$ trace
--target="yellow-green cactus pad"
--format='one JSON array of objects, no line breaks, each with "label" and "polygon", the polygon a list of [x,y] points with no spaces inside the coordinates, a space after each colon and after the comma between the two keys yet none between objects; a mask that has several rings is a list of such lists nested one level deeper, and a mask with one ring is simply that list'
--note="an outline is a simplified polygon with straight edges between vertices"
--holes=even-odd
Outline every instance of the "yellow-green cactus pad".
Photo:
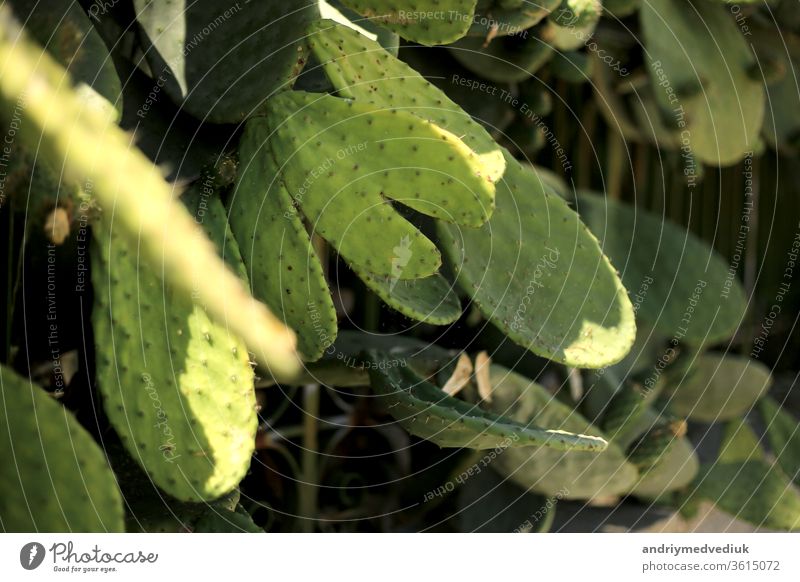
[{"label": "yellow-green cactus pad", "polygon": [[[146,256],[138,256],[136,245],[130,245],[113,218],[113,209],[108,209],[95,229],[92,253],[92,275],[95,292],[93,315],[97,364],[97,381],[108,417],[131,455],[147,472],[159,487],[179,500],[194,501],[213,500],[232,490],[244,476],[250,464],[257,424],[253,374],[245,344],[226,327],[212,321],[203,307],[159,278],[160,272]],[[221,247],[225,233],[217,226],[214,238]],[[209,197],[204,203],[222,205],[218,198]],[[200,204],[196,200],[191,203],[196,210]],[[196,277],[206,276],[199,268]]]},{"label": "yellow-green cactus pad", "polygon": [[[541,355],[578,367],[601,367],[622,359],[635,339],[634,311],[618,276],[598,247],[596,240],[564,202],[549,194],[532,169],[523,167],[493,141],[489,133],[427,80],[372,42],[343,27],[323,21],[310,28],[310,46],[340,94],[381,107],[398,108],[429,120],[457,135],[478,155],[505,157],[505,168],[496,184],[496,209],[490,220],[479,229],[454,227],[440,222],[437,228],[452,266],[482,312],[515,341]],[[555,251],[560,257],[555,269],[537,269],[536,263]],[[591,281],[582,275],[588,272],[595,274]],[[503,168],[503,164],[493,163],[492,167]]]},{"label": "yellow-green cactus pad", "polygon": [[328,20],[315,23],[309,29],[309,44],[313,53],[324,68],[325,72],[341,96],[348,97],[382,108],[393,108],[400,109],[432,122],[441,128],[455,134],[473,151],[484,159],[488,179],[495,184],[502,176],[505,164],[502,149],[487,131],[443,92],[402,61],[385,51],[380,45],[345,27]]},{"label": "yellow-green cactus pad", "polygon": [[[493,170],[455,135],[407,112],[385,109],[329,96],[291,92],[279,95],[270,102],[270,123],[276,132],[270,141],[288,190],[309,220],[314,231],[327,240],[349,261],[373,273],[407,279],[423,277],[436,273],[441,260],[435,246],[388,204],[389,197],[427,215],[475,227],[485,222],[493,210],[494,186],[490,180]],[[392,266],[399,258],[406,262],[399,274]],[[402,247],[404,256],[397,257],[396,247]]]},{"label": "yellow-green cactus pad", "polygon": [[40,388],[0,364],[0,456],[0,526],[6,532],[124,532],[124,522],[122,500],[113,474],[100,447],[70,413]]},{"label": "yellow-green cactus pad", "polygon": [[253,118],[247,122],[239,147],[240,168],[236,188],[228,202],[231,228],[241,248],[254,296],[261,300],[291,328],[297,333],[299,350],[307,360],[317,360],[335,339],[337,331],[336,313],[323,270],[302,220],[289,195],[277,170],[269,142],[270,131],[265,118]]},{"label": "yellow-green cactus pad", "polygon": [[550,19],[560,26],[565,27],[585,28],[596,24],[599,20],[602,14],[603,7],[600,0],[562,0],[559,6],[554,9],[551,14]]}]

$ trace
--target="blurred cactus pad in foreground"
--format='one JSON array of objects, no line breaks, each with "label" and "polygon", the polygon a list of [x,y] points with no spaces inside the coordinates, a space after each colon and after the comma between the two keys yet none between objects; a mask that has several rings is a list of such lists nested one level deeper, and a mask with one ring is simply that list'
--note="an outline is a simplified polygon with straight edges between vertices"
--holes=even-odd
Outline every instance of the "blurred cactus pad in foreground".
[{"label": "blurred cactus pad in foreground", "polygon": [[9,0],[0,7],[0,278],[5,294],[0,359],[0,532],[412,532],[800,531],[800,337],[796,332],[800,307],[800,14],[794,1],[659,0],[419,0],[413,4],[374,0],[230,1],[226,0]]}]

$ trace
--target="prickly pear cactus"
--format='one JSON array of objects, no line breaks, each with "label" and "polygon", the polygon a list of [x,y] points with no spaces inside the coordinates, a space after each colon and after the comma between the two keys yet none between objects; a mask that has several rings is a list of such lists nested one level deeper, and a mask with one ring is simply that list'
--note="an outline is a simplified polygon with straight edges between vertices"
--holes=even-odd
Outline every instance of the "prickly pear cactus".
[{"label": "prickly pear cactus", "polygon": [[387,410],[404,428],[413,434],[444,447],[463,447],[480,449],[534,446],[559,451],[583,451],[587,454],[602,452],[608,443],[601,437],[577,434],[559,429],[540,428],[534,423],[522,424],[499,415],[481,410],[478,406],[450,396],[438,388],[417,376],[408,368],[405,360],[399,360],[379,351],[368,351],[368,356],[371,385]]},{"label": "prickly pear cactus", "polygon": [[[618,362],[629,350],[635,338],[635,327],[632,305],[611,264],[599,250],[596,239],[563,200],[551,194],[532,168],[523,166],[509,155],[505,174],[497,189],[496,210],[491,220],[481,229],[466,231],[439,225],[439,232],[449,263],[481,312],[513,340],[537,354],[573,366],[584,368],[598,368]],[[594,273],[590,281],[583,274],[587,272]]]},{"label": "prickly pear cactus", "polygon": [[360,15],[351,9],[344,6],[340,0],[319,0],[320,18],[332,20],[344,25],[377,42],[387,51],[397,56],[400,43],[399,35],[384,27],[377,21]]},{"label": "prickly pear cactus", "polygon": [[[67,71],[60,82],[75,86],[76,94],[86,107],[108,117],[109,123],[117,123],[122,109],[121,84],[105,45],[79,4],[65,0],[57,0],[47,4],[30,0],[15,0],[12,4],[15,16],[22,21],[35,39]],[[11,163],[11,168],[6,170],[5,188],[20,198],[28,213],[26,228],[44,231],[48,239],[55,244],[62,244],[74,228],[79,218],[78,208],[82,202],[90,202],[83,194],[82,185],[71,179],[62,179],[63,168],[57,162],[44,156],[37,145],[29,148],[17,140],[11,139],[5,145],[5,156]],[[24,114],[24,99],[16,104],[18,112]]]},{"label": "prickly pear cactus", "polygon": [[504,160],[493,152],[476,153],[454,135],[432,123],[411,114],[329,96],[299,92],[287,92],[272,99],[268,117],[249,120],[240,148],[240,158],[246,160],[235,192],[229,203],[232,223],[252,273],[254,293],[282,316],[287,324],[301,334],[301,351],[309,361],[319,358],[336,336],[335,315],[319,262],[305,232],[298,208],[309,222],[311,231],[330,242],[369,287],[391,306],[408,316],[432,323],[449,323],[460,315],[460,305],[449,284],[436,273],[441,261],[438,248],[385,201],[389,198],[441,220],[477,227],[488,219],[494,207],[494,180],[503,172]]},{"label": "prickly pear cactus", "polygon": [[610,400],[602,418],[602,430],[611,439],[624,439],[630,432],[631,428],[635,427],[648,406],[647,394],[642,390],[642,386],[634,382],[624,382]]},{"label": "prickly pear cactus", "polygon": [[[481,311],[513,340],[538,354],[578,367],[601,367],[620,360],[634,342],[635,332],[632,306],[613,268],[599,250],[596,240],[564,202],[548,193],[532,168],[524,167],[503,150],[505,170],[496,186],[496,207],[491,219],[479,229],[465,229],[439,222],[437,227],[441,242],[452,268]],[[341,95],[383,107],[397,107],[424,119],[432,119],[439,126],[461,137],[473,151],[484,156],[495,155],[499,148],[489,134],[440,91],[405,65],[349,30],[327,23],[312,26],[310,46]],[[401,88],[388,90],[386,78],[405,78]],[[374,52],[381,54],[379,67],[369,55]],[[591,282],[578,274],[586,272],[596,274]]]},{"label": "prickly pear cactus", "polygon": [[362,281],[388,305],[397,311],[415,320],[435,325],[445,325],[456,321],[462,313],[459,299],[452,286],[443,276],[436,274],[422,279],[402,280],[397,278],[377,276],[353,266],[352,267]]},{"label": "prickly pear cactus", "polygon": [[425,45],[433,45],[450,43],[465,35],[472,24],[477,0],[425,0],[404,6],[390,0],[342,0],[343,4],[374,22],[379,24],[395,32],[403,38]]},{"label": "prickly pear cactus", "polygon": [[700,461],[691,441],[685,437],[679,437],[674,439],[666,451],[655,464],[650,466],[646,473],[642,475],[631,490],[631,494],[644,499],[657,499],[668,493],[678,491],[690,485],[696,477],[700,469]]},{"label": "prickly pear cactus", "polygon": [[687,373],[681,377],[677,384],[668,388],[665,394],[671,410],[677,414],[697,421],[711,423],[739,418],[752,408],[755,404],[767,391],[772,383],[768,368],[760,362],[731,354],[705,354],[700,356]]},{"label": "prickly pear cactus", "polygon": [[315,2],[306,2],[299,7],[289,3],[273,2],[246,2],[229,5],[207,0],[161,2],[157,0],[134,0],[136,15],[142,34],[145,55],[151,69],[172,99],[196,117],[214,123],[236,123],[262,110],[266,99],[273,93],[290,88],[306,62],[306,48],[301,31],[320,15]]},{"label": "prickly pear cactus", "polygon": [[661,420],[639,437],[629,448],[627,452],[628,461],[635,465],[643,476],[661,462],[678,439],[685,434],[686,428],[685,421],[673,420]]},{"label": "prickly pear cactus", "polygon": [[[196,295],[217,322],[223,321],[243,337],[258,359],[269,366],[272,373],[284,377],[294,375],[299,364],[295,350],[296,341],[292,333],[262,305],[252,300],[242,281],[231,272],[219,258],[212,244],[182,205],[173,199],[173,189],[144,155],[130,145],[130,136],[114,125],[108,114],[86,105],[81,96],[63,83],[65,72],[61,67],[27,40],[3,12],[0,16],[0,58],[16,64],[4,71],[0,88],[4,108],[25,96],[26,130],[18,137],[26,146],[36,148],[55,167],[64,167],[64,179],[93,184],[92,192],[98,205],[117,216],[116,229],[141,245],[144,256],[157,265],[184,298]],[[48,140],[40,142],[41,135],[51,136]],[[203,271],[204,277],[196,277],[198,270]]]},{"label": "prickly pear cactus", "polygon": [[[625,493],[637,482],[638,470],[627,461],[623,452],[614,442],[609,442],[608,447],[600,454],[576,451],[566,453],[546,448],[523,448],[506,450],[493,461],[492,467],[507,478],[532,492],[550,496],[557,495],[567,499],[585,499]],[[493,366],[491,372],[493,400],[487,408],[493,413],[502,415],[518,423],[552,427],[571,432],[605,438],[602,432],[592,425],[577,412],[557,400],[538,384],[500,366]]]},{"label": "prickly pear cactus", "polygon": [[778,464],[789,478],[793,480],[796,485],[800,487],[800,431],[797,420],[775,400],[768,396],[760,400],[758,407],[763,421],[766,427],[766,439],[773,454],[777,459]]},{"label": "prickly pear cactus", "polygon": [[580,193],[577,202],[577,210],[590,229],[600,239],[603,250],[620,270],[623,281],[636,300],[637,317],[667,337],[693,344],[713,343],[729,338],[740,324],[747,308],[744,290],[736,278],[729,275],[729,267],[714,250],[694,235],[652,213],[592,193]]},{"label": "prickly pear cactus", "polygon": [[703,466],[694,484],[694,495],[714,502],[717,507],[734,516],[762,527],[793,531],[800,530],[800,492],[778,466],[767,461],[759,445],[759,439],[743,420],[730,422],[724,435],[719,458],[712,464]]},{"label": "prickly pear cactus", "polygon": [[[493,176],[502,171],[493,157],[476,154],[455,135],[409,113],[378,109],[368,105],[328,96],[291,92],[272,99],[269,120],[276,133],[271,140],[277,161],[286,160],[281,172],[288,190],[311,223],[313,231],[328,240],[348,262],[376,274],[404,279],[420,278],[435,274],[440,264],[439,253],[434,245],[386,203],[384,198],[392,198],[416,210],[440,219],[470,226],[482,225],[492,213],[494,201]],[[397,257],[395,248],[405,240],[404,257]],[[398,269],[398,261],[405,263]]]},{"label": "prickly pear cactus", "polygon": [[336,337],[336,313],[324,275],[322,266],[303,223],[282,180],[270,148],[269,140],[270,130],[265,118],[254,118],[247,123],[239,145],[240,169],[236,188],[228,202],[231,229],[240,245],[254,296],[262,301],[290,327],[298,332],[298,349],[307,360],[317,360]]},{"label": "prickly pear cactus", "polygon": [[[138,461],[160,488],[179,500],[198,501],[215,499],[235,488],[249,467],[257,425],[253,386],[254,376],[245,344],[224,326],[212,322],[204,308],[158,278],[158,270],[144,257],[139,257],[119,231],[109,210],[95,229],[92,253],[92,276],[95,292],[93,313],[97,366],[97,382],[107,414],[132,457]],[[204,215],[204,226],[222,247],[227,224],[212,221],[213,216],[225,218],[224,210],[218,209],[213,215]],[[216,197],[203,198],[196,189],[186,194],[187,202],[198,218],[200,205],[222,205]]]},{"label": "prickly pear cactus", "polygon": [[534,34],[501,37],[486,45],[481,37],[465,37],[447,48],[461,65],[478,75],[491,81],[502,83],[512,83],[529,79],[553,57],[553,47]]},{"label": "prickly pear cactus", "polygon": [[[379,45],[348,29],[329,21],[321,21],[309,27],[309,42],[311,49],[340,95],[368,103],[379,108],[397,108],[434,123],[441,128],[459,136],[468,147],[487,161],[487,166],[497,169],[490,178],[494,183],[504,174],[504,155],[502,149],[485,129],[441,91],[402,61],[383,51]],[[391,79],[405,79],[398,85],[391,83]]]},{"label": "prickly pear cactus", "polygon": [[43,390],[0,364],[0,392],[2,396],[3,412],[0,416],[0,450],[3,456],[0,466],[0,522],[5,532],[120,532],[124,530],[122,499],[103,452],[91,436],[72,415]]},{"label": "prickly pear cactus", "polygon": [[[765,96],[762,81],[753,74],[759,70],[755,57],[727,8],[721,3],[693,0],[666,0],[658,3],[647,2],[641,6],[640,16],[647,56],[648,70],[660,108],[681,135],[691,153],[700,160],[711,165],[725,166],[738,162],[759,146],[759,135],[765,108]],[[683,50],[674,50],[679,45]]]}]

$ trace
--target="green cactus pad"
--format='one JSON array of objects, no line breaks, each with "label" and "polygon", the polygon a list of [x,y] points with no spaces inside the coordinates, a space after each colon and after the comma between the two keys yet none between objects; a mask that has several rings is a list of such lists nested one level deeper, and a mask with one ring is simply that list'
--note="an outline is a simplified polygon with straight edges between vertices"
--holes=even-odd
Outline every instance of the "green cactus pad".
[{"label": "green cactus pad", "polygon": [[744,316],[747,305],[744,290],[735,276],[729,276],[728,266],[714,250],[694,235],[654,214],[599,195],[581,193],[578,197],[577,209],[582,219],[600,240],[604,252],[622,272],[622,280],[637,302],[637,315],[642,321],[655,327],[656,332],[691,344],[714,343],[727,339],[734,333]]},{"label": "green cactus pad", "polygon": [[496,39],[486,46],[482,38],[476,37],[465,37],[447,48],[459,63],[482,78],[501,83],[509,83],[522,81],[533,78],[534,74],[549,61],[553,54],[552,47],[536,36],[526,32],[525,36],[508,36]]},{"label": "green cactus pad", "polygon": [[206,177],[202,183],[198,182],[194,183],[181,198],[188,211],[197,224],[201,225],[206,234],[216,247],[217,252],[223,259],[231,270],[244,282],[248,282],[248,274],[243,261],[239,245],[230,228],[227,213],[224,206],[220,202],[220,192],[217,186],[213,184],[213,177]]},{"label": "green cactus pad", "polygon": [[[435,49],[413,45],[406,45],[402,51],[402,60],[409,66],[438,88],[447,92],[448,97],[494,135],[504,131],[515,119],[515,109],[508,103],[500,99],[488,99],[485,90],[489,87],[498,95],[504,95],[513,92],[512,84],[495,84],[483,83],[484,91],[480,89],[481,82],[466,68],[457,64],[447,53],[447,48]],[[463,136],[462,140],[466,141],[469,136]],[[474,81],[476,85],[470,85]]]},{"label": "green cactus pad", "polygon": [[466,34],[472,24],[477,0],[424,0],[403,6],[392,0],[342,0],[342,3],[371,20],[395,32],[403,38],[425,45],[435,45],[453,42]]},{"label": "green cactus pad", "polygon": [[635,465],[639,470],[640,474],[644,475],[662,461],[680,436],[669,421],[661,420],[634,441],[627,451],[628,461]]},{"label": "green cactus pad", "polygon": [[766,437],[772,453],[777,459],[778,464],[789,477],[793,480],[796,485],[800,486],[800,427],[796,418],[781,407],[779,403],[767,396],[759,402],[759,411],[766,427]]},{"label": "green cactus pad", "polygon": [[302,30],[320,15],[315,2],[307,2],[300,6],[285,2],[245,2],[231,5],[218,3],[213,0],[185,1],[134,0],[137,20],[142,30],[148,64],[171,98],[196,117],[215,123],[236,123],[262,109],[265,100],[275,92],[290,88],[305,63],[307,56]]},{"label": "green cactus pad", "polygon": [[[212,322],[203,307],[158,278],[159,271],[144,257],[136,257],[135,248],[120,233],[109,210],[95,228],[92,252],[92,276],[95,292],[93,318],[97,359],[97,381],[109,419],[133,458],[139,462],[160,488],[179,500],[198,501],[215,499],[233,489],[243,477],[249,467],[257,423],[253,385],[254,377],[245,344],[221,325]],[[225,232],[217,231],[214,238],[221,247]],[[218,198],[209,198],[206,203],[222,205]]]},{"label": "green cactus pad", "polygon": [[461,284],[470,295],[481,312],[511,339],[539,355],[579,368],[600,368],[614,363],[626,356],[635,338],[634,312],[627,295],[612,266],[601,252],[594,237],[562,199],[550,193],[533,169],[523,167],[509,155],[504,179],[498,184],[495,212],[489,222],[480,229],[457,229],[440,223],[438,229],[446,255]]},{"label": "green cactus pad", "polygon": [[420,279],[404,280],[388,277],[378,277],[356,267],[351,267],[363,282],[389,306],[408,317],[423,322],[435,325],[446,325],[458,319],[462,312],[459,298],[448,281],[439,274]]},{"label": "green cactus pad", "polygon": [[770,370],[760,362],[731,354],[705,354],[700,356],[692,367],[677,385],[668,388],[670,409],[678,415],[702,422],[712,423],[742,417],[767,391],[771,383]]},{"label": "green cactus pad", "polygon": [[602,426],[603,431],[611,439],[624,438],[633,426],[636,426],[640,418],[645,411],[648,403],[647,395],[638,384],[629,381],[622,384],[609,403],[603,415]]},{"label": "green cactus pad", "polygon": [[3,412],[0,416],[0,449],[2,456],[0,467],[0,523],[4,532],[124,532],[124,522],[122,500],[113,474],[100,447],[70,413],[39,387],[19,376],[9,368],[0,365],[0,398]]},{"label": "green cactus pad", "polygon": [[658,3],[648,2],[641,6],[640,17],[647,54],[647,65],[658,101],[666,116],[678,119],[675,110],[682,106],[686,113],[685,126],[680,129],[692,152],[699,160],[712,165],[724,166],[736,163],[757,148],[765,107],[764,84],[748,75],[757,66],[754,55],[727,7],[721,3],[693,0],[664,0]]},{"label": "green cactus pad", "polygon": [[380,108],[398,108],[430,121],[442,128],[460,137],[467,146],[486,160],[486,167],[495,170],[486,177],[495,184],[503,174],[505,164],[502,149],[487,131],[443,92],[402,61],[389,54],[376,43],[347,28],[330,21],[320,21],[309,28],[309,44],[313,53],[324,67],[325,72],[341,96],[353,98]]},{"label": "green cactus pad", "polygon": [[715,463],[702,467],[695,483],[695,496],[713,501],[722,510],[738,518],[762,527],[793,531],[800,530],[800,493],[778,466],[763,460],[763,453],[758,446],[758,438],[744,422],[731,422],[726,429],[721,448],[723,453]]},{"label": "green cactus pad", "polygon": [[549,450],[590,452],[595,454],[605,449],[607,443],[602,437],[577,434],[556,429],[543,429],[531,423],[522,424],[483,410],[462,400],[449,396],[440,389],[420,378],[406,366],[392,364],[398,362],[385,353],[370,349],[368,353],[371,385],[388,412],[407,430],[417,436],[433,442],[442,447],[464,447],[476,449],[486,449],[498,447],[510,448],[534,446]]},{"label": "green cactus pad", "polygon": [[758,526],[791,531],[800,530],[800,494],[790,481],[777,467],[759,461],[747,461],[735,463],[718,463],[709,467],[702,468],[698,479],[700,483],[698,495],[714,502],[717,507],[739,519],[745,520]]},{"label": "green cactus pad", "polygon": [[264,303],[298,334],[298,348],[305,358],[312,361],[319,358],[336,337],[337,329],[336,313],[322,267],[299,215],[278,174],[268,141],[270,132],[265,118],[254,118],[248,121],[239,144],[240,169],[236,188],[228,203],[232,231],[239,242],[249,274],[253,295]]},{"label": "green cactus pad", "polygon": [[[493,461],[492,467],[510,480],[535,493],[572,499],[584,499],[626,493],[639,477],[636,468],[626,461],[623,451],[611,441],[602,453],[574,451],[565,453],[551,449],[541,448],[508,449]],[[499,366],[492,366],[491,377],[493,388],[490,411],[525,425],[551,426],[574,433],[586,434],[605,439],[601,431],[572,409],[557,400],[542,387],[530,380]]]},{"label": "green cactus pad", "polygon": [[675,440],[660,459],[637,481],[631,492],[638,497],[649,499],[657,499],[666,493],[679,490],[689,485],[696,477],[700,469],[700,462],[692,444],[686,437],[680,437]]}]

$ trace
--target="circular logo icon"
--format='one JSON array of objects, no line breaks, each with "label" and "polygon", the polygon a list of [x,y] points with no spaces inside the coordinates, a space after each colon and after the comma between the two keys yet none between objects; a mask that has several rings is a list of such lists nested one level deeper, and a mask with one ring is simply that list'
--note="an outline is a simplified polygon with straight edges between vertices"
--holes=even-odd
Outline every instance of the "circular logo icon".
[{"label": "circular logo icon", "polygon": [[20,552],[20,562],[23,568],[27,570],[33,570],[40,566],[44,559],[46,552],[44,546],[37,542],[30,542],[23,546]]}]

